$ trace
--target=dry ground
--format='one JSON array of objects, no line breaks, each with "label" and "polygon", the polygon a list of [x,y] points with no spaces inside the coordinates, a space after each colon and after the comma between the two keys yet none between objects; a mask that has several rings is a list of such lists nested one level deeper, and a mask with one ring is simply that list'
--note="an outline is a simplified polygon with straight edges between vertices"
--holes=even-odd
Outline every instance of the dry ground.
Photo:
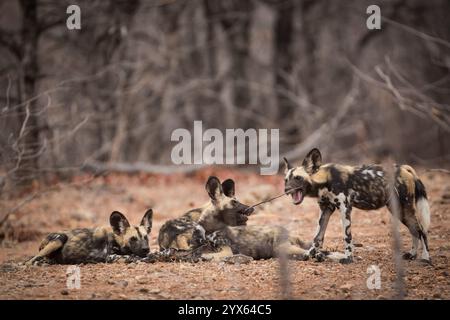
[{"label": "dry ground", "polygon": [[[66,266],[25,267],[16,264],[36,252],[40,239],[46,232],[78,227],[106,224],[110,213],[115,209],[123,212],[136,224],[149,206],[155,211],[151,242],[153,250],[157,250],[156,240],[160,226],[166,220],[180,215],[189,209],[200,205],[208,199],[203,184],[212,172],[222,179],[233,177],[237,183],[237,195],[242,202],[250,204],[258,201],[261,197],[280,193],[283,189],[281,176],[261,177],[255,174],[238,171],[208,169],[190,176],[112,175],[85,182],[86,177],[79,177],[72,183],[53,187],[22,207],[9,220],[9,237],[17,241],[5,239],[0,248],[0,299],[280,299],[278,260],[255,261],[243,265],[206,262],[195,263],[115,264],[81,265],[81,289],[68,290],[66,286]],[[353,233],[355,242],[363,246],[356,248],[356,253],[361,259],[350,265],[342,265],[330,262],[294,261],[289,262],[290,295],[296,299],[389,299],[395,295],[394,286],[395,275],[391,249],[390,216],[386,209],[368,212],[353,210]],[[450,299],[450,175],[419,170],[431,196],[432,224],[429,236],[433,265],[429,266],[416,261],[404,261],[407,299]],[[306,199],[301,206],[293,206],[289,198],[283,197],[260,209],[250,220],[250,224],[278,224],[286,226],[290,231],[305,240],[311,240],[316,227],[318,209],[314,199]],[[342,238],[339,214],[334,214],[330,222],[325,239],[325,247],[342,249]],[[381,290],[369,290],[366,285],[368,266],[376,264],[381,270]],[[1,200],[2,214],[26,199],[26,195],[19,198]],[[401,230],[404,250],[409,249],[411,239],[403,225]]]}]

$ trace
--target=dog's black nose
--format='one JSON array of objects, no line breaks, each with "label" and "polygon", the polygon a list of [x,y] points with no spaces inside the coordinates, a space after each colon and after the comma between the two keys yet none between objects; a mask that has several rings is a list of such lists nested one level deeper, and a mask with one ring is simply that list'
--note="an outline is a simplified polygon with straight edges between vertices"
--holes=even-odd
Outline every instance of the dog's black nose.
[{"label": "dog's black nose", "polygon": [[249,215],[253,213],[254,212],[254,208],[253,207],[249,207],[244,210],[244,214]]},{"label": "dog's black nose", "polygon": [[140,255],[146,256],[150,251],[150,249],[148,248],[144,248],[140,250]]}]

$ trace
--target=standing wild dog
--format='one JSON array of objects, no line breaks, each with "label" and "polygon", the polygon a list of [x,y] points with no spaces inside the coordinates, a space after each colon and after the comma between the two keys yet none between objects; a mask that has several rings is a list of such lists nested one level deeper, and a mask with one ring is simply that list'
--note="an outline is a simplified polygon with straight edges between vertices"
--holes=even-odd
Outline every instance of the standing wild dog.
[{"label": "standing wild dog", "polygon": [[148,236],[152,227],[152,218],[153,212],[150,208],[143,217],[139,226],[131,226],[127,219],[122,213],[115,211],[110,215],[110,226],[104,227],[77,229],[49,234],[42,242],[39,248],[39,253],[27,262],[27,264],[37,264],[43,261],[48,263],[65,264],[96,263],[114,261],[121,257],[134,256],[145,257],[150,251],[148,240]]},{"label": "standing wild dog", "polygon": [[292,168],[286,159],[284,159],[286,165],[285,178],[285,192],[290,193],[295,205],[301,204],[305,196],[318,197],[318,202],[320,209],[319,225],[311,247],[309,251],[309,255],[320,259],[322,255],[320,251],[322,246],[326,228],[331,215],[336,209],[340,210],[344,233],[345,251],[345,257],[339,262],[348,263],[353,261],[353,250],[351,228],[351,212],[353,206],[363,210],[372,210],[387,206],[391,211],[390,190],[389,181],[395,181],[394,186],[398,199],[399,217],[401,221],[409,230],[413,239],[412,249],[402,257],[406,259],[416,259],[418,246],[422,242],[422,259],[430,261],[428,249],[427,232],[430,222],[430,211],[425,188],[413,168],[407,165],[395,166],[395,178],[390,179],[383,167],[379,165],[350,166],[335,164],[322,164],[322,157],[318,149],[313,149],[306,156],[301,166]]},{"label": "standing wild dog", "polygon": [[234,180],[228,179],[221,183],[217,177],[209,177],[205,186],[210,199],[204,206],[189,211],[179,218],[167,221],[161,228],[159,232],[158,240],[161,251],[167,249],[192,250],[197,244],[193,242],[192,235],[199,223],[205,232],[211,232],[222,228],[226,226],[232,226],[245,225],[253,209],[239,202],[236,198],[234,192]]}]

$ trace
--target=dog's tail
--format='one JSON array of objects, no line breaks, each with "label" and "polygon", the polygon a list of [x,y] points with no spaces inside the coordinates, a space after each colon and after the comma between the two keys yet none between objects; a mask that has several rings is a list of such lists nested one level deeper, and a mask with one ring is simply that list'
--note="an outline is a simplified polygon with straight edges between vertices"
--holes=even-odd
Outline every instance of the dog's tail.
[{"label": "dog's tail", "polygon": [[415,197],[417,213],[417,218],[422,228],[427,233],[430,225],[431,216],[430,212],[430,208],[424,184],[422,182],[419,178],[415,178]]},{"label": "dog's tail", "polygon": [[427,233],[428,229],[429,229],[431,217],[429,204],[425,187],[424,185],[413,168],[407,165],[403,165],[402,169],[406,170],[412,177],[414,181],[414,193],[416,209],[416,217],[423,231]]}]

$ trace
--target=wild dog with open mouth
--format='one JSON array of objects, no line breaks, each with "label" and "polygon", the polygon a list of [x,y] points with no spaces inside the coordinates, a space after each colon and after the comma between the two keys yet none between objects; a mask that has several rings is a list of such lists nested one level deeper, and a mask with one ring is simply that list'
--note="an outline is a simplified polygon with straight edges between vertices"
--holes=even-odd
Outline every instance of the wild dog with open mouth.
[{"label": "wild dog with open mouth", "polygon": [[394,189],[397,194],[400,220],[409,230],[413,239],[412,250],[402,256],[406,259],[416,259],[418,246],[422,242],[422,259],[430,261],[427,237],[427,232],[430,222],[430,210],[424,185],[417,175],[413,168],[407,165],[395,165],[394,172],[395,178],[389,179],[388,171],[379,165],[348,166],[330,163],[322,165],[322,159],[320,151],[314,147],[306,156],[301,166],[292,168],[288,161],[284,159],[286,165],[285,176],[285,192],[290,193],[295,205],[301,204],[305,196],[318,197],[318,202],[320,209],[319,225],[308,255],[320,258],[325,232],[330,216],[336,209],[340,210],[344,233],[345,257],[339,262],[348,263],[353,262],[353,251],[351,227],[351,215],[352,207],[364,210],[374,210],[387,206],[392,213],[389,181],[395,181]]},{"label": "wild dog with open mouth", "polygon": [[217,177],[211,176],[207,181],[205,187],[210,199],[204,206],[189,211],[179,218],[167,221],[161,228],[159,232],[158,240],[161,251],[168,249],[187,250],[191,250],[198,245],[192,238],[194,230],[200,224],[205,233],[211,232],[222,228],[226,226],[232,226],[245,225],[253,209],[239,202],[235,196],[234,191],[234,181],[230,179],[225,180],[222,184]]},{"label": "wild dog with open mouth", "polygon": [[147,256],[150,251],[148,240],[148,236],[151,232],[153,211],[150,208],[143,217],[139,226],[131,226],[127,219],[122,213],[115,211],[110,215],[110,226],[91,228],[77,229],[49,234],[41,243],[38,254],[25,263],[30,265],[45,262],[51,264],[69,264],[92,263],[111,262],[127,256],[134,256],[143,257]]}]

